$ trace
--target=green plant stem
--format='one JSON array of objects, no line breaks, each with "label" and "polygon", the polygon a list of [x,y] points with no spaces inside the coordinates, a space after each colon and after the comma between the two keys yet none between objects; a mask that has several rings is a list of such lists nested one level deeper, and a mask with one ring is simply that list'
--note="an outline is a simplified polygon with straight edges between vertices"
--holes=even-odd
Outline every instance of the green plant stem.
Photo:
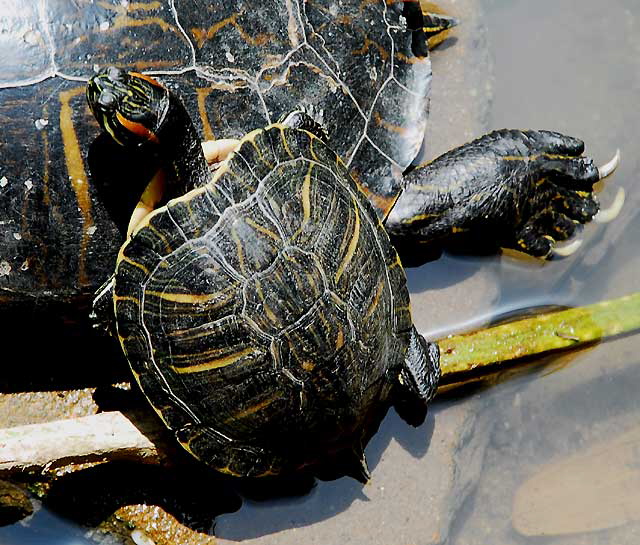
[{"label": "green plant stem", "polygon": [[442,384],[457,382],[479,368],[550,351],[576,347],[582,344],[629,332],[640,328],[640,292],[621,298],[581,307],[536,316],[466,334],[454,335],[438,341],[441,354]]}]

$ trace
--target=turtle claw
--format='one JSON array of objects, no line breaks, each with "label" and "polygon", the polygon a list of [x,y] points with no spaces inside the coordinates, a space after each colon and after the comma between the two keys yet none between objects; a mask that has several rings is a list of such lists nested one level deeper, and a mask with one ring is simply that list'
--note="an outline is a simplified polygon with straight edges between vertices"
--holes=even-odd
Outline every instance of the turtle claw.
[{"label": "turtle claw", "polygon": [[611,174],[616,170],[620,163],[621,154],[619,149],[617,149],[612,159],[598,168],[599,177],[601,180],[607,177]]},{"label": "turtle claw", "polygon": [[602,209],[594,216],[593,221],[600,224],[605,224],[610,222],[618,216],[624,204],[626,195],[624,188],[620,187],[612,204],[606,209]]},{"label": "turtle claw", "polygon": [[573,254],[581,247],[583,243],[583,239],[575,239],[569,243],[559,246],[554,246],[551,251],[551,256],[555,256],[563,258],[569,256]]}]

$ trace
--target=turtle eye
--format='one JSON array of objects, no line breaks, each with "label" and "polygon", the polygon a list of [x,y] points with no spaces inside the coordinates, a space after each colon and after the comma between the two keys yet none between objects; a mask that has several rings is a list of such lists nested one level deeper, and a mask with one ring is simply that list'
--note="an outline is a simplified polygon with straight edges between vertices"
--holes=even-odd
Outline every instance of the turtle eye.
[{"label": "turtle eye", "polygon": [[106,73],[109,79],[113,81],[123,81],[124,79],[124,72],[120,69],[116,67],[111,66],[106,69]]},{"label": "turtle eye", "polygon": [[116,103],[116,99],[112,92],[104,91],[99,95],[97,102],[102,106],[106,108],[110,108]]}]

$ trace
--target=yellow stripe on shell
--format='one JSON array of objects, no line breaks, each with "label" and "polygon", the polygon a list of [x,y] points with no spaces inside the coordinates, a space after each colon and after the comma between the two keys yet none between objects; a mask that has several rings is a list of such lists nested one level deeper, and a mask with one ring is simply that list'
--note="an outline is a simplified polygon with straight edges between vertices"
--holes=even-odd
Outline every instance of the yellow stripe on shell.
[{"label": "yellow stripe on shell", "polygon": [[254,229],[269,237],[275,241],[282,241],[279,235],[267,228],[261,225],[255,221],[249,218],[245,219],[245,223]]},{"label": "yellow stripe on shell", "polygon": [[154,291],[148,290],[145,295],[156,297],[167,301],[181,303],[188,303],[199,304],[214,300],[220,297],[221,293],[219,292],[211,294],[197,294],[175,293]]},{"label": "yellow stripe on shell", "polygon": [[310,194],[311,178],[311,173],[314,165],[312,162],[309,166],[309,169],[304,179],[301,193],[303,210],[303,221],[309,221],[311,214]]},{"label": "yellow stripe on shell", "polygon": [[236,420],[239,420],[246,417],[256,413],[268,406],[281,397],[281,394],[277,393],[272,396],[249,407],[227,418],[224,422],[225,425]]},{"label": "yellow stripe on shell", "polygon": [[172,365],[168,366],[175,372],[179,374],[187,374],[210,371],[210,370],[217,369],[231,365],[233,365],[247,356],[256,352],[255,348],[246,348],[248,349],[206,362],[194,365],[182,367]]},{"label": "yellow stripe on shell", "polygon": [[352,202],[354,207],[355,217],[353,235],[351,239],[344,258],[341,263],[335,275],[334,282],[338,282],[345,269],[353,257],[359,241],[360,227],[360,217],[357,203],[352,196]]},{"label": "yellow stripe on shell", "polygon": [[282,143],[285,150],[289,156],[290,156],[293,160],[294,156],[289,147],[283,126],[277,126],[280,130],[280,134]]}]

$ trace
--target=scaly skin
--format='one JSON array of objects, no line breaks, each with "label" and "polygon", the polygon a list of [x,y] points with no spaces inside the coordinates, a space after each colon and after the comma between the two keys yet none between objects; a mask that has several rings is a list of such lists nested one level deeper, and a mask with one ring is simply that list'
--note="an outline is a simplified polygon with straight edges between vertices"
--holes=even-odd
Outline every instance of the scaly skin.
[{"label": "scaly skin", "polygon": [[548,257],[555,243],[571,237],[580,225],[592,219],[599,207],[593,193],[593,184],[599,180],[598,170],[590,158],[581,156],[585,146],[580,140],[549,131],[500,130],[488,134],[463,146],[450,151],[410,175],[411,181],[386,220],[386,228],[391,235],[401,242],[442,242],[453,235],[471,234],[476,238],[498,246],[516,249],[537,257]]}]

